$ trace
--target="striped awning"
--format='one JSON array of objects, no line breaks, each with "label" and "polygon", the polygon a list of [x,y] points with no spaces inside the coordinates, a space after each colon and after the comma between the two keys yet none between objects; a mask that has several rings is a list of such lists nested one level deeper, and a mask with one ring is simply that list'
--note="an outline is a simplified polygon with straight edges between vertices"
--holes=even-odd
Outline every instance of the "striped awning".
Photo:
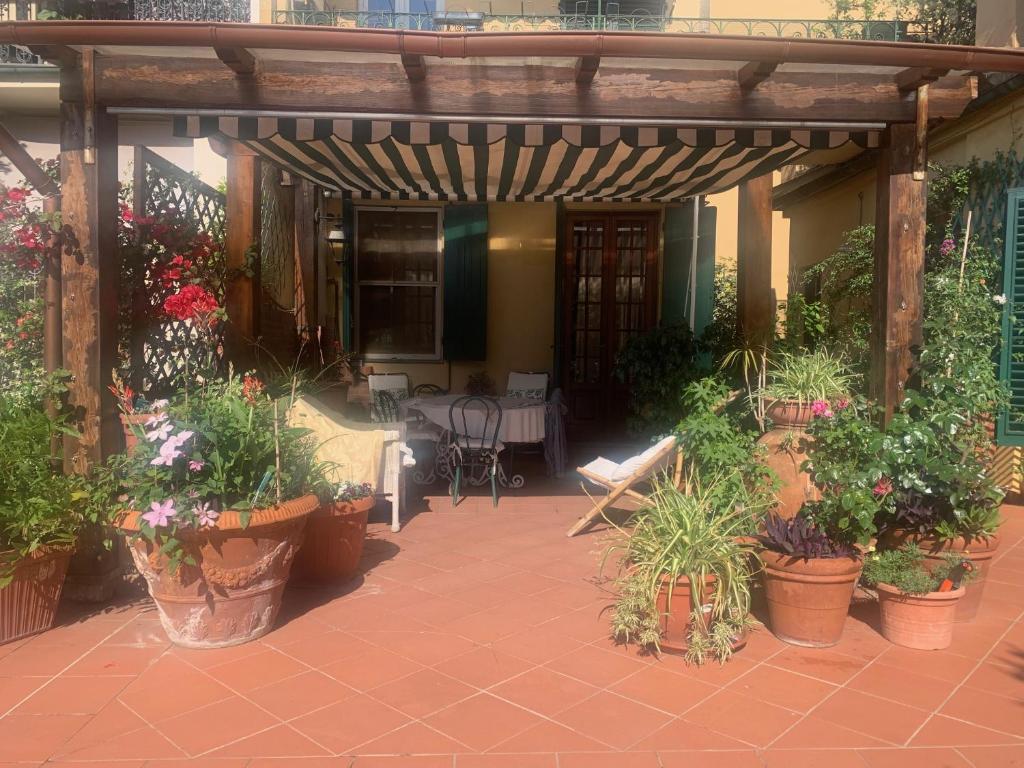
[{"label": "striped awning", "polygon": [[721,191],[790,163],[811,150],[835,148],[851,141],[864,148],[878,146],[877,131],[800,130],[776,128],[691,128],[548,124],[432,122],[317,118],[176,116],[175,134],[195,138],[219,133],[235,139],[286,170],[353,198],[375,200],[672,202]]}]

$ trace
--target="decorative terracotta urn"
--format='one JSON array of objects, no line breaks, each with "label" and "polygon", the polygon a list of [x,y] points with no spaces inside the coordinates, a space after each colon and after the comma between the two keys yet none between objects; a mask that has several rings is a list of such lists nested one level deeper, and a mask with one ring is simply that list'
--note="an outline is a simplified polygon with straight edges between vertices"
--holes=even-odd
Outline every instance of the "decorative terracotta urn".
[{"label": "decorative terracotta urn", "polygon": [[773,426],[757,440],[766,450],[765,463],[780,479],[780,488],[777,494],[777,514],[786,519],[794,518],[805,502],[818,499],[819,495],[808,472],[801,471],[801,466],[808,456],[801,445],[806,438],[806,429],[812,418],[811,404],[792,401],[776,401],[767,408],[766,416]]},{"label": "decorative terracotta urn", "polygon": [[308,581],[342,583],[353,578],[356,574],[362,553],[366,532],[368,515],[375,503],[375,497],[371,495],[357,500],[330,502],[321,506],[310,515],[306,529],[305,540],[295,560],[294,569],[295,576]]},{"label": "decorative terracotta urn", "polygon": [[945,555],[955,554],[971,561],[975,569],[972,578],[964,587],[966,592],[962,600],[957,603],[955,621],[959,623],[968,622],[976,617],[983,599],[987,573],[1001,541],[997,535],[973,538],[958,537],[948,541],[941,541],[934,537],[900,529],[895,529],[885,532],[879,537],[878,544],[879,549],[895,549],[907,543],[915,543],[925,554],[924,566],[930,570],[944,561]]},{"label": "decorative terracotta urn", "polygon": [[876,585],[878,595],[881,619],[881,633],[889,640],[897,645],[920,650],[937,650],[947,648],[951,643],[958,605],[966,593],[965,587],[946,592],[934,592],[922,595],[911,595],[903,593],[888,584],[881,583]]},{"label": "decorative terracotta urn", "polygon": [[73,550],[71,546],[42,546],[30,555],[15,563],[12,580],[0,590],[0,645],[46,631],[53,626],[66,574]]},{"label": "decorative terracotta urn", "polygon": [[774,635],[787,643],[810,647],[828,647],[837,644],[840,640],[854,590],[862,569],[862,560],[850,557],[805,559],[766,550],[761,553],[763,565],[763,579],[771,629]]},{"label": "decorative terracotta urn", "polygon": [[[282,594],[295,556],[301,544],[308,515],[319,506],[316,495],[308,495],[271,507],[252,511],[248,526],[243,528],[242,513],[232,510],[222,512],[214,528],[177,532],[186,550],[196,562],[195,566],[183,564],[173,574],[167,566],[167,558],[149,541],[137,535],[131,539],[129,546],[135,565],[145,578],[158,609],[162,624],[172,642],[185,647],[205,649],[237,645],[259,638],[271,630],[280,607]],[[130,511],[119,524],[120,529],[130,534],[140,531],[140,513]]]}]

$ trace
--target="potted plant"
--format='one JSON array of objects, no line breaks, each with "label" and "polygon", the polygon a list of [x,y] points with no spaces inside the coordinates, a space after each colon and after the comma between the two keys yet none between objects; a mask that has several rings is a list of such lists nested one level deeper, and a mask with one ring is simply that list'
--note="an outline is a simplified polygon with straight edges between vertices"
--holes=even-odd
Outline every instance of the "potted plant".
[{"label": "potted plant", "polygon": [[882,634],[893,643],[910,648],[924,650],[937,650],[947,648],[951,643],[957,605],[966,592],[965,583],[970,579],[972,568],[969,561],[956,555],[947,555],[939,565],[929,568],[925,566],[925,554],[912,543],[899,548],[878,553],[868,558],[863,569],[863,581],[877,590],[880,612]]},{"label": "potted plant", "polygon": [[813,415],[824,415],[830,402],[840,402],[849,397],[854,380],[841,359],[822,349],[812,352],[787,352],[774,357],[768,364],[765,385],[758,395],[764,402],[766,432],[758,440],[766,451],[766,463],[780,479],[777,513],[785,517],[793,517],[805,502],[817,497],[809,475],[802,466],[806,458],[805,431]]},{"label": "potted plant", "polygon": [[135,393],[121,378],[115,369],[112,375],[112,384],[108,386],[108,390],[113,394],[117,402],[125,443],[125,451],[130,454],[141,439],[145,439],[146,425],[154,415],[161,412],[167,407],[168,403],[167,399],[159,399],[150,403],[143,397]]},{"label": "potted plant", "polygon": [[809,457],[802,468],[810,474],[820,494],[819,500],[806,502],[796,517],[788,520],[779,515],[769,519],[761,536],[763,576],[772,632],[785,642],[812,647],[830,647],[840,640],[850,602],[862,565],[859,547],[867,544],[876,532],[875,521],[887,497],[879,485],[884,473],[883,434],[869,417],[865,403],[841,400],[834,406],[820,400],[813,403],[815,414],[807,429]]},{"label": "potted plant", "polygon": [[750,593],[750,547],[742,537],[752,529],[753,512],[739,503],[720,509],[700,479],[692,476],[686,494],[667,478],[657,480],[649,503],[638,513],[632,531],[619,530],[624,540],[611,546],[604,557],[621,556],[621,569],[618,581],[620,596],[611,617],[612,633],[618,639],[662,651],[685,652],[687,659],[698,664],[711,657],[724,661],[744,642],[749,623]]},{"label": "potted plant", "polygon": [[305,540],[297,555],[294,567],[296,575],[311,581],[341,583],[350,580],[356,573],[361,557],[366,532],[368,515],[375,503],[374,488],[371,484],[343,481],[332,488],[330,500],[322,504],[311,514],[307,524]]},{"label": "potted plant", "polygon": [[147,433],[131,455],[120,457],[116,471],[123,482],[118,527],[130,537],[130,552],[156,603],[164,629],[174,643],[199,649],[241,644],[269,632],[276,617],[293,558],[301,544],[306,518],[320,503],[309,490],[317,480],[318,469],[305,430],[284,427],[277,404],[257,378],[249,376],[209,381],[196,391],[185,390],[147,422]]},{"label": "potted plant", "polygon": [[63,420],[49,418],[40,407],[0,395],[0,644],[45,631],[53,625],[68,566],[83,519],[82,509],[86,494],[81,478],[65,475],[54,464],[62,460],[51,456],[51,439],[64,430]]}]

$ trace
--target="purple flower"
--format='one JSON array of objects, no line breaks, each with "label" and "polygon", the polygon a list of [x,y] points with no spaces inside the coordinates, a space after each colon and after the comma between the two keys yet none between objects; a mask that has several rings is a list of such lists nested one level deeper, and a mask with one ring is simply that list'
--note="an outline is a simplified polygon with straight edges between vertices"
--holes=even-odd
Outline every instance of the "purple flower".
[{"label": "purple flower", "polygon": [[146,433],[146,437],[150,442],[163,441],[168,440],[169,437],[174,428],[170,422],[165,421],[159,424],[152,430]]},{"label": "purple flower", "polygon": [[162,465],[170,467],[175,459],[179,457],[183,454],[178,450],[179,446],[173,439],[169,439],[159,448],[159,455],[150,461],[153,466],[160,466]]},{"label": "purple flower", "polygon": [[188,470],[194,472],[198,472],[202,470],[205,465],[203,461],[195,460],[190,460],[188,463]]},{"label": "purple flower", "polygon": [[201,527],[213,527],[219,518],[220,513],[212,508],[208,502],[203,502],[194,507],[194,512]]},{"label": "purple flower", "polygon": [[159,527],[168,525],[168,522],[175,516],[176,512],[173,499],[168,499],[162,503],[158,502],[152,502],[150,506],[150,510],[141,516],[152,527]]},{"label": "purple flower", "polygon": [[949,238],[943,240],[940,246],[940,251],[941,255],[945,256],[950,254],[956,247],[955,241]]}]

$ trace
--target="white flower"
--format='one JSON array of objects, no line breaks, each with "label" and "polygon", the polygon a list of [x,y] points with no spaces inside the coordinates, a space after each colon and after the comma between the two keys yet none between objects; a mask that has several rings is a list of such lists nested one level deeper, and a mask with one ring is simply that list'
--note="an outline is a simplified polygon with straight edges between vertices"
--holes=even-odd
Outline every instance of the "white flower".
[{"label": "white flower", "polygon": [[1000,305],[1005,305],[1007,302],[1007,297],[1003,294],[999,294],[992,297],[994,302]]},{"label": "white flower", "polygon": [[152,402],[151,406],[154,411],[160,411],[166,408],[169,404],[169,400],[165,399],[159,399]]},{"label": "white flower", "polygon": [[169,439],[170,435],[174,428],[170,422],[166,422],[157,425],[153,430],[146,433],[146,437],[150,442],[165,441]]},{"label": "white flower", "polygon": [[158,425],[167,420],[168,417],[166,413],[162,412],[151,416],[145,421],[145,425],[149,427],[154,427]]}]

